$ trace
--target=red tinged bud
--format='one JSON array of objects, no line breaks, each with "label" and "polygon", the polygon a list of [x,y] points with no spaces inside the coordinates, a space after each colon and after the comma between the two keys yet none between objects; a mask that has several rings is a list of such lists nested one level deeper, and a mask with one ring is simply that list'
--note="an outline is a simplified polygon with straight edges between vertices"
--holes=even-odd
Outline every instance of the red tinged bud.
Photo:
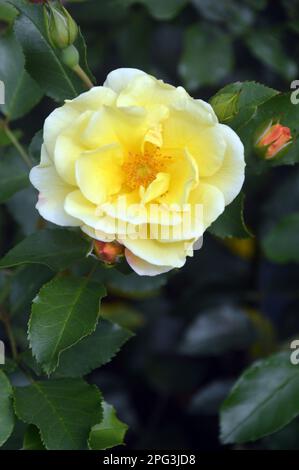
[{"label": "red tinged bud", "polygon": [[121,259],[124,255],[124,247],[117,242],[106,242],[94,240],[94,251],[97,257],[103,262],[110,265],[115,264],[121,261]]},{"label": "red tinged bud", "polygon": [[289,128],[278,123],[273,125],[270,124],[259,139],[256,145],[258,149],[264,149],[265,153],[263,154],[266,159],[271,159],[273,158],[288,145],[292,142],[292,137],[291,132]]}]

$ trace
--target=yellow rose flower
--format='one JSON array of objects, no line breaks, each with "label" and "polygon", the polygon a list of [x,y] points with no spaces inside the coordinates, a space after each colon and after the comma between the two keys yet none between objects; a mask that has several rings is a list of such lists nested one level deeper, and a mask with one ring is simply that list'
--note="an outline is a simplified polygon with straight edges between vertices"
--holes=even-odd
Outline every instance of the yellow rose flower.
[{"label": "yellow rose flower", "polygon": [[103,86],[96,87],[56,109],[45,121],[40,164],[31,171],[30,180],[40,193],[36,208],[45,219],[62,226],[78,226],[91,237],[100,241],[117,241],[125,247],[125,255],[130,266],[140,275],[156,275],[184,265],[187,256],[192,256],[194,248],[206,229],[223,211],[225,206],[237,196],[243,184],[245,163],[243,145],[234,131],[227,126],[219,123],[211,106],[203,101],[192,99],[182,87],[175,88],[141,71],[133,69],[118,69],[109,74]]}]

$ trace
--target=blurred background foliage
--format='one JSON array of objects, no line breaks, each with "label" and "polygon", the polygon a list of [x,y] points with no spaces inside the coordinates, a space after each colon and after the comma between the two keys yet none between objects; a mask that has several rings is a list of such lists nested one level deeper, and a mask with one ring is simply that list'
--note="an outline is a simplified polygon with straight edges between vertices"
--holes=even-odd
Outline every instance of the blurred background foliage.
[{"label": "blurred background foliage", "polygon": [[[244,239],[228,238],[222,240],[210,234],[205,234],[203,247],[181,270],[153,278],[144,278],[103,267],[98,274],[107,282],[109,297],[104,303],[103,316],[137,333],[112,362],[92,374],[91,380],[101,388],[107,401],[115,406],[119,415],[130,427],[126,441],[129,448],[182,449],[214,450],[224,446],[219,441],[219,408],[236,379],[249,364],[280,349],[299,333],[299,265],[298,245],[299,239],[299,173],[296,165],[270,169],[260,174],[248,174],[246,185],[245,220],[253,236]],[[237,81],[254,80],[282,91],[288,91],[292,80],[298,78],[299,30],[299,0],[130,0],[64,1],[80,26],[88,45],[89,66],[100,85],[108,72],[119,67],[137,67],[176,85],[183,84],[193,96],[207,100],[226,84]],[[12,194],[4,194],[0,210],[1,256],[17,241],[35,230],[38,218],[34,209],[35,193],[23,178],[22,165],[18,161]],[[10,297],[19,299],[18,303],[13,302],[15,311],[28,312],[31,298],[49,277],[48,268],[21,268],[13,278]],[[15,130],[22,129],[24,142],[29,143],[55,105],[49,98],[43,98],[37,89],[35,98],[39,105],[26,117],[17,120]],[[299,448],[298,433],[299,422],[295,420],[283,430],[241,448]],[[271,239],[273,256],[265,256],[262,240],[287,215],[293,219],[284,223],[284,239],[275,244],[275,232]],[[1,34],[5,35],[13,13],[2,0],[0,6]],[[11,153],[0,130],[2,167]],[[31,156],[38,160],[38,145],[34,140],[30,147]],[[23,316],[19,315],[19,334],[22,342]],[[0,285],[5,289],[4,273],[0,275]],[[279,253],[288,248],[291,253]],[[269,261],[276,257],[280,263]]]}]

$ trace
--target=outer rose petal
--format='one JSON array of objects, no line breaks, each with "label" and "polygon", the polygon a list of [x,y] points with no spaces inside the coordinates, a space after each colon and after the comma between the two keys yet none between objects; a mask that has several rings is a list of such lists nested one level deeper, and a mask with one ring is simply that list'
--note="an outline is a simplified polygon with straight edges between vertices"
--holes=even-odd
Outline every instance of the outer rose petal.
[{"label": "outer rose petal", "polygon": [[218,122],[217,118],[211,106],[199,100],[193,100],[183,87],[175,87],[146,74],[136,75],[122,90],[117,99],[117,106],[142,106],[148,109],[162,105],[169,107],[170,106],[181,111],[186,111],[195,116],[199,125],[211,125]]},{"label": "outer rose petal", "polygon": [[135,272],[139,275],[154,276],[168,272],[174,268],[171,266],[159,266],[151,264],[136,256],[129,250],[125,248],[125,256],[128,263]]},{"label": "outer rose petal", "polygon": [[54,110],[47,118],[44,125],[44,141],[50,157],[51,159],[53,155],[57,137],[79,117],[81,113],[85,113],[87,111],[95,111],[104,105],[111,105],[115,100],[116,95],[112,90],[102,87],[95,87],[90,90],[82,94],[73,100],[66,100],[64,105]]},{"label": "outer rose petal", "polygon": [[170,243],[160,243],[159,241],[152,239],[143,239],[139,238],[135,239],[129,236],[125,238],[120,238],[120,242],[135,255],[151,264],[162,266],[182,267],[185,263],[186,259],[186,250],[187,242],[183,241]]},{"label": "outer rose petal", "polygon": [[81,230],[93,239],[106,242],[111,242],[115,240],[115,237],[116,236],[107,234],[98,230],[92,229],[94,228],[87,226],[89,225],[83,225],[82,227],[81,225]]},{"label": "outer rose petal", "polygon": [[[223,194],[217,187],[212,185],[200,182],[198,186],[192,192],[190,196],[190,203],[193,211],[195,211],[195,205],[198,204],[202,205],[202,211],[204,229],[208,228],[221,214],[224,210],[225,206],[225,202]],[[200,236],[201,234],[197,235]]]},{"label": "outer rose petal", "polygon": [[[59,176],[54,166],[50,163],[48,166],[40,165],[33,168],[30,173],[30,180],[34,187],[40,191],[39,198],[36,207],[42,217],[49,221],[62,226],[78,226],[82,224],[78,219],[71,216],[64,211],[64,202],[66,197],[74,188],[63,181]],[[42,148],[42,161],[44,162],[49,161],[44,146]]]},{"label": "outer rose petal", "polygon": [[121,224],[119,220],[112,218],[105,214],[100,214],[100,213],[96,205],[87,200],[82,194],[80,190],[75,190],[67,195],[64,205],[65,211],[70,215],[81,221],[81,223],[87,226],[92,230],[105,233],[110,239],[112,235],[115,240],[117,233],[123,235],[129,233],[130,228],[125,224]]},{"label": "outer rose petal", "polygon": [[141,76],[142,75],[147,76],[147,74],[139,69],[129,68],[119,68],[109,73],[104,83],[104,87],[108,87],[117,93],[119,93],[128,86],[131,80],[137,76]]},{"label": "outer rose petal", "polygon": [[112,90],[108,88],[101,86],[97,86],[83,93],[77,97],[72,100],[66,100],[65,102],[71,107],[76,110],[80,112],[84,112],[88,110],[94,111],[98,111],[103,105],[112,105],[116,98],[116,93]]},{"label": "outer rose petal", "polygon": [[223,193],[226,205],[230,204],[239,193],[242,187],[244,181],[245,173],[244,148],[242,142],[238,136],[231,128],[226,125],[221,124],[219,126],[226,141],[227,146],[222,166],[220,168],[214,175],[204,178],[204,182],[205,182],[217,187]]},{"label": "outer rose petal", "polygon": [[44,125],[44,130],[43,132],[44,142],[49,156],[52,160],[54,156],[54,151],[56,143],[57,138],[63,130],[70,126],[70,125],[75,119],[79,117],[79,112],[67,104],[63,106],[54,110],[46,119]]}]

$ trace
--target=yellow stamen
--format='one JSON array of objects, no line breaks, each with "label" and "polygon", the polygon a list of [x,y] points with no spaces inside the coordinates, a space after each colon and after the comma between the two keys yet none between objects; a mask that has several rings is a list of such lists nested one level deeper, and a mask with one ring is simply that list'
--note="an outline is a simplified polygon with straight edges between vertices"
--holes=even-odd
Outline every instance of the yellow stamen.
[{"label": "yellow stamen", "polygon": [[164,171],[171,157],[164,155],[162,155],[159,148],[152,145],[147,145],[145,148],[143,153],[133,153],[129,152],[128,156],[122,166],[125,178],[125,185],[133,190],[142,186],[145,188],[155,179],[158,173]]}]

